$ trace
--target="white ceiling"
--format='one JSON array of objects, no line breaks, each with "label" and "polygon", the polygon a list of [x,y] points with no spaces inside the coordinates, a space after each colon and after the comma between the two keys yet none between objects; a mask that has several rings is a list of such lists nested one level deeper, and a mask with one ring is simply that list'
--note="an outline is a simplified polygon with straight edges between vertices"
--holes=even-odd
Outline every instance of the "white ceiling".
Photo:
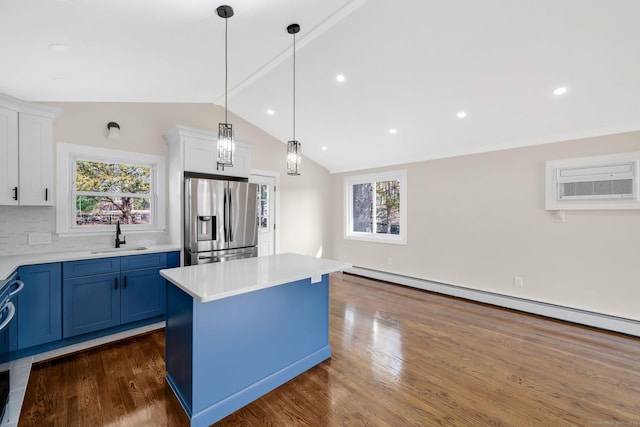
[{"label": "white ceiling", "polygon": [[[292,137],[292,39],[285,27],[295,21],[302,26],[297,38],[297,85],[296,138],[302,142],[304,153],[333,172],[351,170],[640,129],[640,1],[634,0],[326,0],[228,0],[236,15],[229,19],[229,109],[284,142]],[[0,6],[0,93],[35,101],[224,102],[224,21],[214,13],[223,0],[1,0]],[[560,98],[551,93],[559,85],[569,88]],[[66,52],[51,51],[50,44],[66,44]],[[334,80],[337,73],[346,75],[344,84]],[[469,114],[462,120],[455,116],[460,110]]]}]

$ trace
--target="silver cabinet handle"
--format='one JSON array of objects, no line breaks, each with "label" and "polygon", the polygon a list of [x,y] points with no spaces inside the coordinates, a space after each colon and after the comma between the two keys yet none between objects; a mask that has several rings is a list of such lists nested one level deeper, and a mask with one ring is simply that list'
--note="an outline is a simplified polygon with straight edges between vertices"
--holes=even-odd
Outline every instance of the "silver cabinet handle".
[{"label": "silver cabinet handle", "polygon": [[0,331],[2,331],[9,323],[13,318],[15,314],[15,308],[14,304],[10,301],[4,305],[4,306],[0,312],[4,311],[8,309],[10,311],[9,312],[6,318],[0,325]]},{"label": "silver cabinet handle", "polygon": [[9,294],[9,297],[12,297],[18,293],[24,288],[24,284],[23,281],[19,280],[14,280],[11,284],[10,286],[17,285]]}]

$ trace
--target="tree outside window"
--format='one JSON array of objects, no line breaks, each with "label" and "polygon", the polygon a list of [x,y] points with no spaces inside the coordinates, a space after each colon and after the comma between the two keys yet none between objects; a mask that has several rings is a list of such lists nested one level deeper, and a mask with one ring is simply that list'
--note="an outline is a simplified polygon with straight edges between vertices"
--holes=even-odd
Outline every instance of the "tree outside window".
[{"label": "tree outside window", "polygon": [[365,175],[345,177],[346,211],[346,238],[394,243],[406,244],[406,171],[398,171],[372,175]]},{"label": "tree outside window", "polygon": [[153,223],[153,193],[152,166],[146,165],[135,165],[91,160],[75,159],[75,226],[91,226],[115,224],[118,220],[123,224],[142,224],[147,225]]}]

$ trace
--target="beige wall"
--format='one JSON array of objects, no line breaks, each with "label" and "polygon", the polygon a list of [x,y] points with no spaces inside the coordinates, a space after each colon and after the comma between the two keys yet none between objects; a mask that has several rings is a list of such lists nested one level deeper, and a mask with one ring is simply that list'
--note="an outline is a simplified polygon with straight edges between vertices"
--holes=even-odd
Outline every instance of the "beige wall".
[{"label": "beige wall", "polygon": [[[544,210],[544,163],[548,160],[640,150],[640,132],[636,132],[530,147],[401,165],[408,172],[408,244],[404,246],[344,240],[344,202],[343,179],[346,174],[332,175],[333,205],[332,254],[335,259],[351,262],[358,266],[575,308],[632,319],[639,320],[640,283],[638,263],[640,259],[640,211],[566,211],[566,223],[555,222],[554,213]],[[524,288],[516,288],[513,284],[515,275],[524,277]],[[383,169],[354,172],[360,174]]]},{"label": "beige wall", "polygon": [[[177,124],[208,130],[217,131],[218,123],[224,119],[224,109],[211,104],[127,103],[49,103],[62,109],[61,117],[54,127],[54,141],[122,150],[165,155],[167,151],[164,133]],[[251,168],[280,173],[280,220],[280,252],[291,252],[328,255],[330,233],[328,229],[330,216],[328,203],[330,176],[327,170],[306,158],[303,161],[303,176],[289,177],[286,173],[286,145],[235,115],[229,115],[237,139],[253,143]],[[122,139],[114,141],[106,138],[106,124],[112,120],[120,124]]]}]

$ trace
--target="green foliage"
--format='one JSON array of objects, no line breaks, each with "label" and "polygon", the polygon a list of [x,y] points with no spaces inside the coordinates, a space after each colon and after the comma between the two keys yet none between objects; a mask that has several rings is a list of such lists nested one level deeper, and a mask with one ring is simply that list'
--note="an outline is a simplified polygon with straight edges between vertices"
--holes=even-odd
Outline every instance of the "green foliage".
[{"label": "green foliage", "polygon": [[76,192],[113,193],[113,198],[107,195],[93,196],[77,196],[77,210],[81,212],[92,212],[98,210],[106,210],[111,211],[110,207],[120,210],[122,214],[122,222],[126,224],[132,224],[132,210],[146,210],[150,209],[148,197],[126,197],[125,194],[133,194],[142,196],[151,194],[151,168],[146,166],[120,164],[95,161],[76,160]]},{"label": "green foliage", "polygon": [[376,211],[377,233],[394,234],[399,234],[400,200],[400,186],[398,180],[391,180],[387,181],[380,181],[376,182]]},{"label": "green foliage", "polygon": [[91,212],[95,209],[98,204],[98,199],[94,198],[89,198],[81,196],[76,196],[76,209],[80,212]]},{"label": "green foliage", "polygon": [[114,164],[91,161],[78,160],[76,163],[76,191],[108,192],[142,194],[149,194],[150,190],[150,177],[151,175],[149,167],[121,164]]}]

